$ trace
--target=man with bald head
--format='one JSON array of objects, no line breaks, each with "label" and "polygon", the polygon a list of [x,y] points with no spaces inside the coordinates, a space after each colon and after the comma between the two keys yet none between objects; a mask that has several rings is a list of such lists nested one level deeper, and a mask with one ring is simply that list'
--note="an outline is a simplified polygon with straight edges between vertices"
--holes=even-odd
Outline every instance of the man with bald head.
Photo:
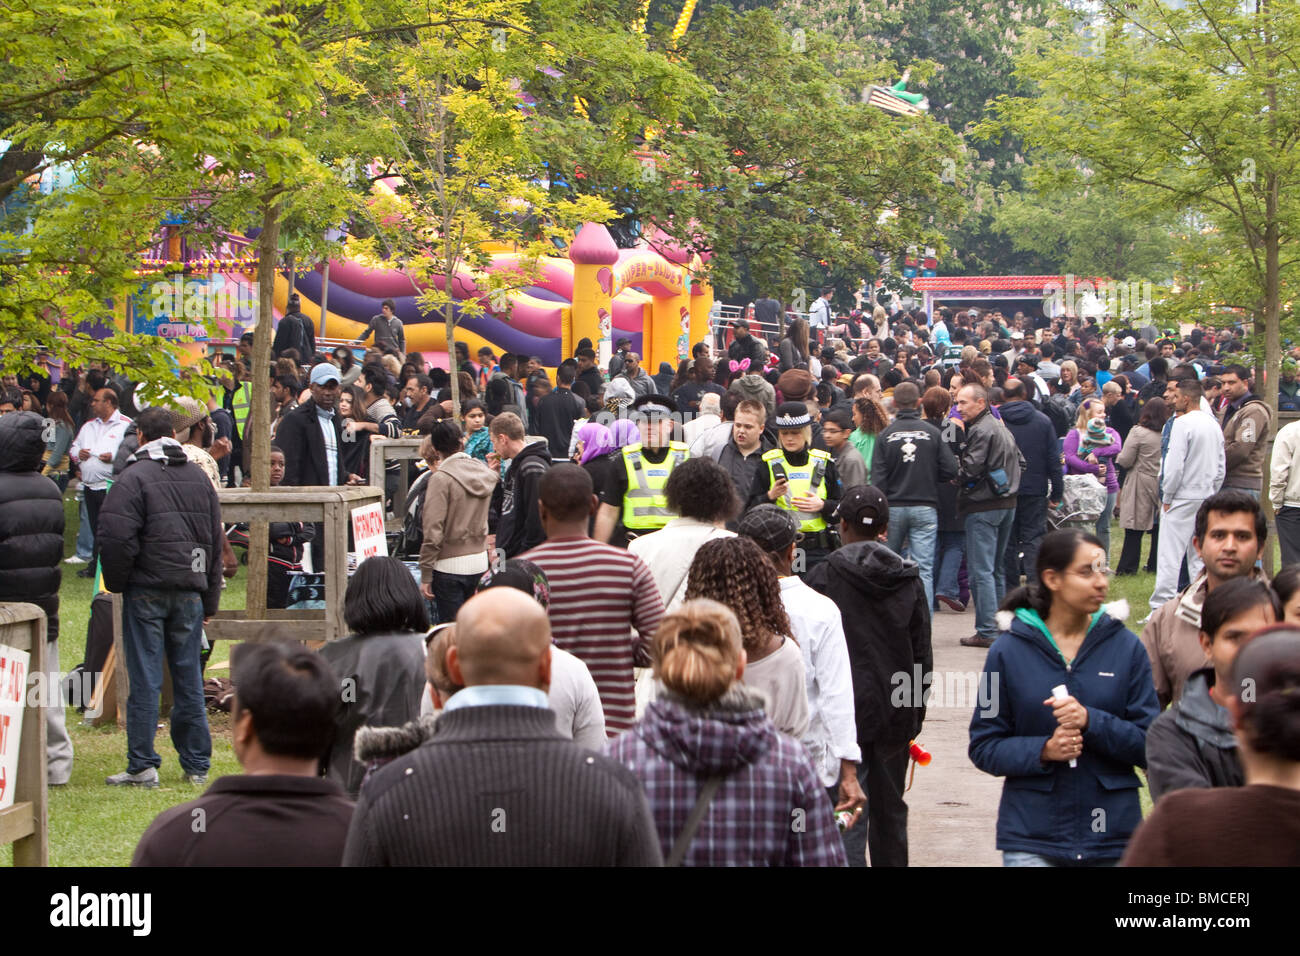
[{"label": "man with bald head", "polygon": [[617,762],[577,746],[559,732],[546,695],[551,675],[551,635],[546,613],[533,598],[509,588],[495,588],[469,599],[457,615],[455,644],[446,650],[446,670],[452,681],[465,687],[448,700],[428,742],[385,766],[363,788],[348,836],[343,863],[350,866],[654,866],[662,863],[657,833],[638,780]]}]

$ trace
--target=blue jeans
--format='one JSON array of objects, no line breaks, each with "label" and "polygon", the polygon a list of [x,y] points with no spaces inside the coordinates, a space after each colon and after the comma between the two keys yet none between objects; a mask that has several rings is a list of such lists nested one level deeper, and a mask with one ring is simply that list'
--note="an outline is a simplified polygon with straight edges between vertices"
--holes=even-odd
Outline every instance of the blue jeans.
[{"label": "blue jeans", "polygon": [[94,532],[90,524],[84,492],[79,503],[79,518],[78,533],[75,548],[75,555],[88,563],[92,555],[94,540]]},{"label": "blue jeans", "polygon": [[959,574],[965,551],[965,531],[939,531],[938,536],[938,552],[933,575],[934,584],[933,589],[934,593],[957,599],[960,593]]},{"label": "blue jeans", "polygon": [[185,774],[207,774],[210,765],[211,741],[204,703],[200,657],[203,611],[201,594],[194,591],[129,586],[123,594],[123,646],[129,681],[129,695],[127,700],[128,772],[133,774],[162,765],[154,746],[165,661],[172,674],[173,704],[170,720],[171,738]]},{"label": "blue jeans", "polygon": [[1110,531],[1111,520],[1114,513],[1117,497],[1117,493],[1108,493],[1104,510],[1097,520],[1095,527],[1095,536],[1101,541],[1109,565],[1111,558]]},{"label": "blue jeans", "polygon": [[434,595],[437,612],[437,623],[453,623],[459,610],[474,593],[482,575],[478,574],[466,575],[444,573],[434,570],[432,574],[431,588]]},{"label": "blue jeans", "polygon": [[1015,508],[1005,508],[996,510],[969,513],[965,520],[967,563],[972,601],[975,605],[977,633],[982,637],[995,638],[998,632],[995,615],[997,608],[1005,594],[1005,578],[1003,560],[1009,544],[1015,519]]},{"label": "blue jeans", "polygon": [[1082,863],[1066,859],[1050,858],[1037,854],[1020,851],[1003,851],[1003,866],[1008,867],[1110,867],[1118,865],[1118,860],[1094,861]]},{"label": "blue jeans", "polygon": [[938,526],[936,508],[929,506],[891,506],[889,510],[889,523],[887,531],[887,543],[889,548],[897,554],[902,554],[902,546],[906,543],[912,560],[916,561],[926,596],[928,608],[933,608],[934,600],[933,569]]}]

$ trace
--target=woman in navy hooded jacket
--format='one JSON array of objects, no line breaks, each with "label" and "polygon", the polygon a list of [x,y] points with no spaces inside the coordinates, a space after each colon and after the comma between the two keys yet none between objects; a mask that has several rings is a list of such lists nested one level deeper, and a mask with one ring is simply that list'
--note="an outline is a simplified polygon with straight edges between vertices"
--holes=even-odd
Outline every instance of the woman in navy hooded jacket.
[{"label": "woman in navy hooded jacket", "polygon": [[[1145,767],[1145,734],[1159,712],[1148,656],[1138,638],[1102,608],[1110,583],[1105,554],[1096,536],[1074,529],[1046,535],[1037,559],[1039,584],[1007,594],[1000,617],[1004,629],[989,651],[984,670],[989,706],[977,708],[970,727],[969,757],[983,772],[1006,777],[997,822],[997,846],[1008,866],[1083,866],[1116,864],[1141,820],[1136,766]],[[1067,694],[1057,700],[1053,688],[1064,686]]]}]

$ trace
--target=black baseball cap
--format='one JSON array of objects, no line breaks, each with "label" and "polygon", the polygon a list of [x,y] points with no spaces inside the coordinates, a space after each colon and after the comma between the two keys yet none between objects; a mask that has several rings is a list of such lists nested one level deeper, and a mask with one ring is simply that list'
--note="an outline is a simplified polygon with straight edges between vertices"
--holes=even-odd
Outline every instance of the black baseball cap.
[{"label": "black baseball cap", "polygon": [[846,490],[835,512],[835,518],[854,526],[877,529],[887,526],[889,518],[889,507],[886,497],[878,488],[868,485],[859,485]]}]

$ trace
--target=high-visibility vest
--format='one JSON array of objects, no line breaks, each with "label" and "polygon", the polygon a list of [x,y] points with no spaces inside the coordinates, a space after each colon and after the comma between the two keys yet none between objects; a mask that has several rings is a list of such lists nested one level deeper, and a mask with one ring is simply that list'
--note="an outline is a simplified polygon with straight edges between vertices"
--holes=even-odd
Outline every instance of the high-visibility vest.
[{"label": "high-visibility vest", "polygon": [[797,512],[792,503],[792,499],[810,494],[826,500],[826,484],[824,479],[831,457],[829,453],[818,449],[808,449],[808,462],[801,466],[794,465],[786,458],[783,448],[775,448],[761,455],[769,470],[770,488],[779,481],[775,471],[775,465],[780,464],[784,470],[789,490],[788,496],[779,497],[773,504],[785,510],[794,511],[801,519],[800,532],[821,532],[828,526],[820,513],[810,515],[804,512]]},{"label": "high-visibility vest", "polygon": [[664,489],[673,468],[689,457],[688,445],[678,442],[670,442],[667,455],[661,464],[650,463],[643,455],[642,444],[638,442],[623,447],[622,459],[627,472],[627,489],[623,503],[623,526],[633,530],[648,530],[661,528],[675,516],[668,508]]},{"label": "high-visibility vest", "polygon": [[232,396],[232,413],[238,434],[241,438],[245,437],[245,424],[249,416],[251,405],[251,383],[243,382],[237,387]]}]

